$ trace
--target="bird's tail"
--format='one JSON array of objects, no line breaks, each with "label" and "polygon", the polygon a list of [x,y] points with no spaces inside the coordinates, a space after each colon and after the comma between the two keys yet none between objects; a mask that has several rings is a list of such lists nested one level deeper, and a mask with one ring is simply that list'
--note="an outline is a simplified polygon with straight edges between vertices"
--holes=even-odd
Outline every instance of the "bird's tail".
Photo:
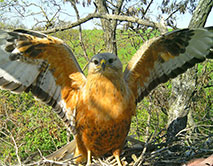
[{"label": "bird's tail", "polygon": [[64,160],[71,158],[72,158],[74,153],[73,153],[76,147],[76,141],[74,138],[73,140],[61,148],[56,151],[45,157],[46,159],[51,160],[57,161]]}]

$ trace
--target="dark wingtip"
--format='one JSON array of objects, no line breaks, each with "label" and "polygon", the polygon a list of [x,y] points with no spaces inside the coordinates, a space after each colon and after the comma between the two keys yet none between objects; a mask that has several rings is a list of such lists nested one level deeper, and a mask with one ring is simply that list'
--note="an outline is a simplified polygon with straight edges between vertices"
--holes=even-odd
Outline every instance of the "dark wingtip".
[{"label": "dark wingtip", "polygon": [[46,35],[35,31],[23,29],[16,29],[12,32],[16,32],[28,34],[34,36],[41,38],[46,38],[47,36]]}]

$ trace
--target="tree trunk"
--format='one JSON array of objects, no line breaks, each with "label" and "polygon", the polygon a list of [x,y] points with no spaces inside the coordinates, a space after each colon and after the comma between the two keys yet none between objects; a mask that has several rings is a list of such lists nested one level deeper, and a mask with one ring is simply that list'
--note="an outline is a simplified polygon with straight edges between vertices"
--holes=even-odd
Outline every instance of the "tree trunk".
[{"label": "tree trunk", "polygon": [[[116,36],[117,22],[117,20],[113,20],[101,19],[101,22],[104,33],[104,36],[106,48],[107,51],[115,54],[116,56],[117,54]],[[108,8],[105,0],[96,0],[95,2],[97,6],[98,12],[104,15],[105,14],[109,14]],[[117,3],[116,7],[113,14],[115,14],[119,15],[120,13],[123,2],[123,0],[118,0]]]},{"label": "tree trunk", "polygon": [[[193,112],[192,112],[190,104],[191,104],[191,98],[196,88],[196,78],[197,76],[196,67],[193,67],[193,68],[185,72],[184,74],[180,75],[176,78],[171,81],[172,85],[171,98],[169,102],[170,108],[169,106],[168,115],[168,128],[167,135],[168,135],[167,139],[171,139],[172,138],[180,131],[186,127],[188,121],[189,125],[193,127],[195,123],[192,117]],[[208,16],[211,10],[213,5],[213,1],[211,0],[200,0],[199,3],[194,12],[191,20],[189,26],[189,28],[193,28],[204,27],[205,24]]]},{"label": "tree trunk", "polygon": [[199,3],[194,12],[190,22],[189,24],[189,28],[195,28],[204,27],[208,17],[209,13],[210,13],[213,6],[213,1],[211,0],[200,0]]}]

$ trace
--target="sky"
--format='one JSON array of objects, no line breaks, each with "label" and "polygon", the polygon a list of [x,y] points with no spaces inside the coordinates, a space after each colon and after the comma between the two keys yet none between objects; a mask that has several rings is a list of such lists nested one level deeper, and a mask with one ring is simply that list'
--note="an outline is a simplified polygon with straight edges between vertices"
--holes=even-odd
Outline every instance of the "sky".
[{"label": "sky", "polygon": [[[70,4],[71,3],[61,3],[61,7],[64,9],[63,11],[69,14],[60,14],[60,19],[66,21],[70,21],[75,22],[76,20],[76,16],[74,11]],[[191,14],[187,13],[183,15],[178,15],[177,20],[177,27],[180,28],[186,28],[189,24],[189,22],[191,18]],[[18,21],[23,24],[30,30],[37,21],[38,20],[42,20],[42,19],[41,15],[37,15],[37,20],[33,17],[28,17],[22,18],[22,19]],[[83,7],[81,4],[77,5],[80,15],[81,18],[86,17],[89,13],[93,13],[95,9],[94,10],[94,5],[90,5],[89,7]],[[155,4],[151,5],[150,12],[148,13],[149,15],[153,20],[154,21],[156,21],[156,17],[157,13],[159,10],[157,7],[158,4],[161,3],[161,0],[155,0]],[[83,24],[83,29],[93,29],[95,26],[99,19],[93,19],[93,20]],[[209,16],[207,21],[206,26],[213,26],[213,10],[212,10]],[[19,17],[17,17],[17,14],[12,14],[12,12],[7,14],[9,19],[9,21],[17,21]],[[40,11],[40,8],[36,6],[34,6],[29,9],[27,9],[31,12],[36,13]],[[30,2],[34,3],[39,6],[39,5],[42,6],[41,0],[31,0]],[[53,6],[51,11],[50,12],[54,13]],[[60,0],[55,0],[58,1],[62,1]],[[167,17],[165,16],[164,16],[165,18]]]}]

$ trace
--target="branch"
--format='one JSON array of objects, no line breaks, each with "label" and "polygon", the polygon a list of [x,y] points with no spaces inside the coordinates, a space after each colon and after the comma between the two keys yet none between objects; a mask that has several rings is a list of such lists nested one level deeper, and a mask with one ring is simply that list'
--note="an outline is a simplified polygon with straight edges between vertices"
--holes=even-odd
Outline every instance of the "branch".
[{"label": "branch", "polygon": [[[87,61],[89,61],[88,55],[86,49],[86,48],[83,41],[82,28],[80,24],[79,27],[79,36],[80,44],[83,50],[84,56]],[[76,6],[76,3],[73,1],[69,1],[71,4],[76,14],[76,15],[78,22],[80,18],[78,10]]]},{"label": "branch", "polygon": [[144,17],[148,11],[150,7],[153,2],[153,0],[151,0],[145,10],[142,17],[143,19]]},{"label": "branch", "polygon": [[90,14],[87,14],[89,15],[85,17],[80,19],[77,21],[66,26],[62,28],[55,28],[45,31],[42,32],[47,34],[51,33],[54,33],[58,31],[62,31],[70,29],[80,25],[92,19],[97,18],[101,18],[111,20],[127,21],[129,22],[141,24],[146,26],[155,27],[159,27],[159,24],[154,22],[142,19],[140,19],[136,17],[128,16],[124,16],[111,14],[107,14],[103,15],[98,13],[94,13]]},{"label": "branch", "polygon": [[178,8],[171,13],[169,15],[165,20],[166,21],[170,20],[168,19],[170,18],[177,12],[181,9],[181,6],[178,7]]}]

